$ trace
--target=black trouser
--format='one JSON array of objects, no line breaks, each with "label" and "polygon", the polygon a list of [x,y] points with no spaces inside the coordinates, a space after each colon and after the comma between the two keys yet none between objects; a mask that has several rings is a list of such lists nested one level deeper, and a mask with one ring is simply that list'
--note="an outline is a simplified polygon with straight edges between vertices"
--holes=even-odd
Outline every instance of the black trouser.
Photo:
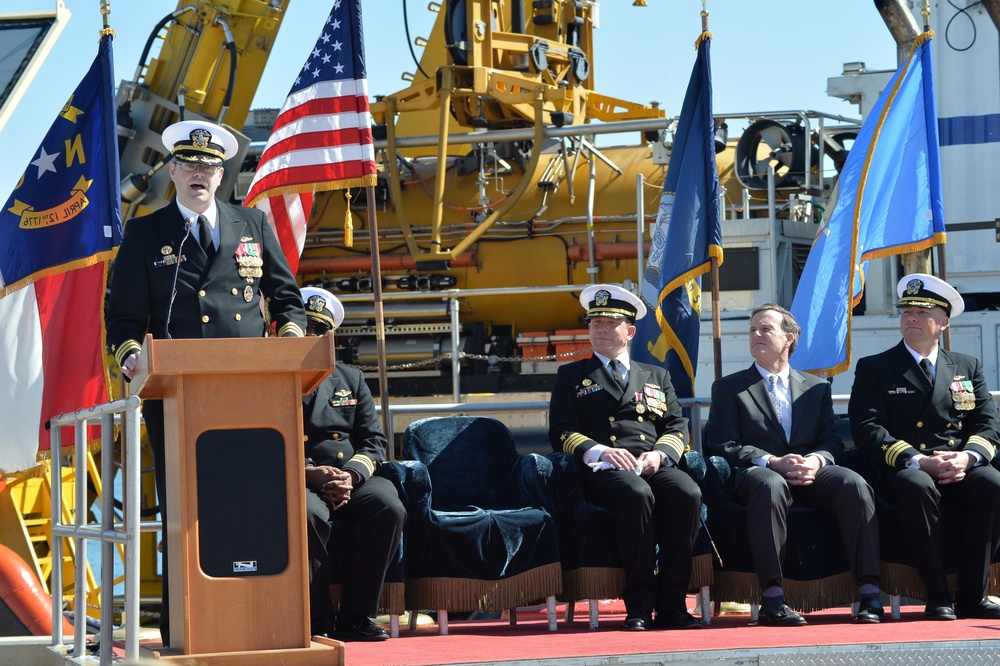
[{"label": "black trouser", "polygon": [[[640,477],[632,472],[621,470],[585,471],[583,475],[586,499],[609,510],[615,515],[616,537],[625,572],[624,601],[628,612],[650,612],[655,608],[659,614],[686,610],[686,596],[690,580],[692,551],[700,526],[701,491],[696,482],[685,472],[675,467],[663,467],[649,477]],[[655,574],[659,546],[659,574]]]},{"label": "black trouser", "polygon": [[943,551],[942,504],[955,505],[964,524],[960,526],[958,549],[956,602],[963,605],[976,605],[985,596],[991,560],[1000,542],[1000,472],[988,464],[968,470],[964,479],[956,483],[939,485],[924,471],[907,469],[890,472],[881,480],[881,491],[887,500],[898,507],[901,527],[909,551],[917,562],[917,567],[927,589],[928,600],[951,600]]},{"label": "black trouser", "polygon": [[153,454],[156,491],[158,500],[160,518],[162,526],[161,539],[162,553],[162,598],[159,622],[159,627],[163,646],[170,646],[170,635],[168,566],[167,511],[165,464],[163,403],[157,400],[145,400],[142,406],[142,414],[145,421],[147,435]]},{"label": "black trouser", "polygon": [[352,489],[350,502],[335,511],[311,488],[306,493],[310,583],[310,605],[311,621],[316,623],[323,614],[332,612],[329,587],[332,580],[330,548],[344,548],[343,544],[329,542],[331,531],[329,520],[343,520],[355,524],[354,540],[346,549],[346,569],[343,573],[340,612],[376,616],[386,571],[398,547],[406,512],[394,484],[386,478],[373,476],[360,486]]},{"label": "black trouser", "polygon": [[878,584],[880,573],[879,548],[879,534],[872,489],[860,475],[844,467],[826,464],[817,471],[815,481],[808,486],[792,486],[778,473],[763,467],[750,468],[736,491],[740,502],[746,505],[749,545],[762,591],[772,585],[780,585],[787,541],[787,514],[792,504],[828,512],[836,517],[847,557],[857,584]]}]

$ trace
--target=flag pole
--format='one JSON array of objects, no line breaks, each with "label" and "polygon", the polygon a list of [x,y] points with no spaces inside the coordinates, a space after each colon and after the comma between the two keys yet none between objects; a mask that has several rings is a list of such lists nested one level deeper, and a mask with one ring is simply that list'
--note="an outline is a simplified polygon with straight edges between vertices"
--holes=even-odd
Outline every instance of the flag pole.
[{"label": "flag pole", "polygon": [[[720,302],[719,267],[718,259],[712,256],[710,260],[712,287],[712,328],[713,346],[714,374],[716,381],[722,377],[721,315]],[[707,0],[702,0],[703,8],[701,13],[702,23],[702,33],[708,32],[708,21]]]},{"label": "flag pole", "polygon": [[366,191],[369,222],[370,248],[372,259],[374,306],[376,329],[378,380],[383,431],[388,440],[388,455],[390,461],[394,459],[394,445],[388,401],[388,388],[383,303],[376,206],[375,208],[376,195],[374,185],[367,185]]}]

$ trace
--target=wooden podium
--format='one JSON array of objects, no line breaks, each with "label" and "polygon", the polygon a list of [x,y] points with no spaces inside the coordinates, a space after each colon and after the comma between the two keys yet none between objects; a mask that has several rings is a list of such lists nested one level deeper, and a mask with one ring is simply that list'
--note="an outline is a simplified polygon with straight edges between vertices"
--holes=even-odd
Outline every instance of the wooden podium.
[{"label": "wooden podium", "polygon": [[335,641],[313,642],[310,636],[305,499],[302,395],[315,389],[334,367],[334,336],[295,338],[155,339],[147,335],[131,389],[142,398],[163,400],[167,491],[171,646],[157,655],[162,659],[214,665],[283,664],[343,664],[343,646]]}]

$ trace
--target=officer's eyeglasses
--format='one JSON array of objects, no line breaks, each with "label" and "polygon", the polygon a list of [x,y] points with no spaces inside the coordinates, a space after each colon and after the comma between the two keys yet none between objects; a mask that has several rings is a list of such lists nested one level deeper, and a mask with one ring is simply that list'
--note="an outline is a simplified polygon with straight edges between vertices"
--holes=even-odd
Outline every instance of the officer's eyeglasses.
[{"label": "officer's eyeglasses", "polygon": [[216,174],[222,168],[221,165],[211,165],[178,161],[177,163],[180,169],[181,170],[187,173],[193,173],[200,171],[209,176]]}]

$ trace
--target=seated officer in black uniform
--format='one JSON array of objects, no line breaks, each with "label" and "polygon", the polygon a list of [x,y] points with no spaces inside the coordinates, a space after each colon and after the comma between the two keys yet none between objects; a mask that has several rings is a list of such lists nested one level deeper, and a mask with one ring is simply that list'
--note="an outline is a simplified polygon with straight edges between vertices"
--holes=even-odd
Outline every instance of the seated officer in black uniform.
[{"label": "seated officer in black uniform", "polygon": [[[964,300],[953,286],[929,274],[913,274],[903,277],[897,285],[902,341],[887,351],[858,360],[849,406],[849,414],[855,444],[881,466],[881,476],[877,490],[897,508],[905,542],[915,559],[927,592],[925,616],[937,620],[964,618],[1000,619],[1000,606],[986,597],[991,560],[1000,542],[1000,472],[992,466],[1000,440],[1000,422],[978,358],[942,349],[938,340],[953,318],[964,312]],[[953,609],[947,574],[942,527],[944,504],[957,507],[962,524],[958,553],[955,604]]]},{"label": "seated officer in black uniform", "polygon": [[[388,638],[388,634],[371,619],[376,613],[386,570],[398,546],[406,513],[393,482],[377,475],[377,464],[385,459],[387,441],[379,425],[374,402],[361,371],[338,363],[330,376],[312,393],[303,397],[307,496],[307,523],[310,572],[310,609],[313,632],[345,641],[359,640],[376,641]],[[339,612],[334,616],[329,591],[331,575],[328,545],[331,519],[356,523],[355,539],[349,550],[347,569],[344,573]],[[301,291],[307,318],[307,335],[322,335],[338,326],[343,319],[344,309],[340,301],[327,290],[306,286]]]},{"label": "seated officer in black uniform", "polygon": [[581,292],[580,300],[587,313],[590,341],[595,352],[592,357],[563,365],[558,370],[551,398],[549,439],[555,450],[573,454],[586,469],[583,475],[586,500],[610,510],[615,518],[617,539],[625,572],[624,600],[627,612],[624,629],[639,631],[654,628],[700,628],[701,624],[686,609],[686,597],[691,571],[691,553],[700,525],[701,490],[686,472],[679,469],[688,438],[687,420],[683,417],[666,369],[630,360],[627,347],[636,332],[635,321],[647,312],[640,298],[615,285],[592,285]]}]

